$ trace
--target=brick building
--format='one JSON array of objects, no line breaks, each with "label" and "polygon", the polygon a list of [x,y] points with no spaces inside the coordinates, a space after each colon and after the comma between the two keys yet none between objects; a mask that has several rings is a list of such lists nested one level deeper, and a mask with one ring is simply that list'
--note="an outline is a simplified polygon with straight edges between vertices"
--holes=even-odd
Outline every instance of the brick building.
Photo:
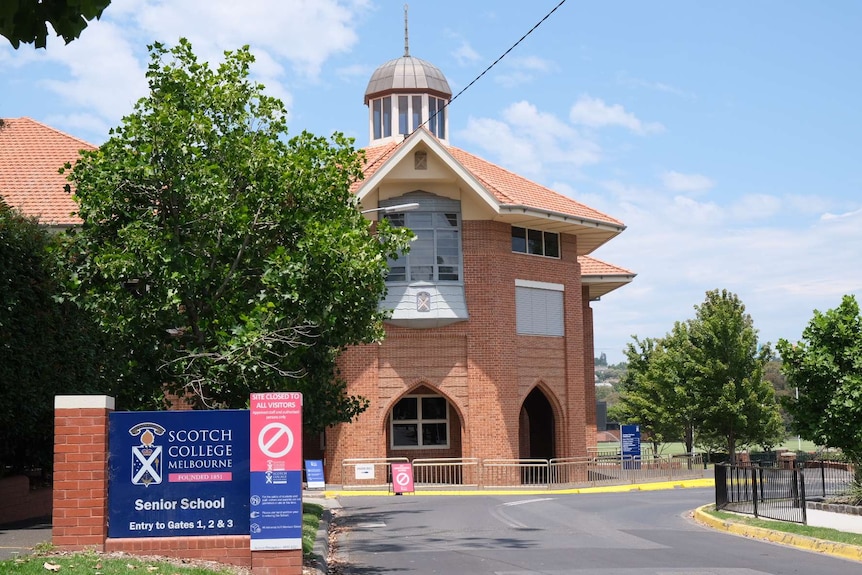
[{"label": "brick building", "polygon": [[596,443],[592,301],[632,280],[635,274],[590,257],[590,253],[625,229],[620,221],[449,144],[448,103],[452,95],[447,80],[437,67],[406,54],[381,66],[373,74],[365,94],[370,136],[364,180],[354,190],[369,218],[387,217],[393,225],[410,227],[416,236],[409,253],[390,263],[388,294],[380,305],[392,311],[383,343],[350,348],[341,358],[341,369],[350,393],[369,398],[371,407],[354,422],[329,429],[321,443],[329,483],[343,483],[341,461],[350,458],[558,458],[584,455]]}]

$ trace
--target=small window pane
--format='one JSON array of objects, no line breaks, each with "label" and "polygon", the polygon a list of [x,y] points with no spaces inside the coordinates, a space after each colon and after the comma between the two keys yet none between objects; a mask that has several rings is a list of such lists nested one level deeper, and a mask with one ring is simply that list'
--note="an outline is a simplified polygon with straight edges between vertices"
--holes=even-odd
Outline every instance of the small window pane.
[{"label": "small window pane", "polygon": [[418,419],[418,406],[416,397],[407,397],[400,400],[393,409],[393,420],[414,420]]},{"label": "small window pane", "polygon": [[551,232],[544,232],[544,255],[548,257],[559,257],[560,254],[559,249],[559,235]]},{"label": "small window pane", "polygon": [[445,134],[445,101],[441,99],[438,102],[437,129],[436,135],[441,139],[445,139],[446,135]]},{"label": "small window pane", "polygon": [[410,281],[433,281],[433,266],[429,265],[430,266],[410,266]]},{"label": "small window pane", "polygon": [[543,233],[539,230],[532,230],[528,230],[528,253],[539,255],[543,255]]},{"label": "small window pane", "polygon": [[527,252],[526,237],[526,229],[524,228],[512,226],[512,252],[525,253]]},{"label": "small window pane", "polygon": [[418,439],[417,424],[413,423],[414,424],[396,424],[392,426],[392,441],[394,446],[418,446],[419,444]]},{"label": "small window pane", "polygon": [[422,425],[422,442],[423,446],[440,445],[447,445],[447,423],[426,423]]},{"label": "small window pane", "polygon": [[433,212],[409,212],[406,214],[407,218],[407,225],[415,230],[415,228],[424,228],[429,229],[433,227]]},{"label": "small window pane", "polygon": [[409,134],[408,125],[408,96],[398,96],[398,114],[399,134]]},{"label": "small window pane", "polygon": [[392,118],[391,101],[391,97],[384,97],[383,100],[383,111],[382,115],[383,127],[383,134],[385,138],[391,136]]},{"label": "small window pane", "polygon": [[412,129],[415,130],[421,126],[422,122],[422,96],[412,96]]},{"label": "small window pane", "polygon": [[390,266],[389,272],[386,277],[387,280],[396,282],[405,281],[407,280],[406,275],[406,267],[402,265],[403,266]]},{"label": "small window pane", "polygon": [[442,397],[422,397],[422,418],[425,420],[442,419],[446,419],[446,411],[447,401]]},{"label": "small window pane", "polygon": [[373,102],[373,136],[375,140],[381,138],[381,108],[382,104],[380,99],[375,99]]}]

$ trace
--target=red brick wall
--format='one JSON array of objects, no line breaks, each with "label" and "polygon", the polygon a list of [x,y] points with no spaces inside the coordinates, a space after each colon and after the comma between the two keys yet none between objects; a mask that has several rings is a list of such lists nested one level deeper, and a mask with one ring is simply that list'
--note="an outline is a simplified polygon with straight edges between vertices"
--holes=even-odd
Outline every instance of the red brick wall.
[{"label": "red brick wall", "polygon": [[[561,235],[561,259],[554,259],[512,253],[510,225],[488,221],[464,221],[462,231],[464,283],[470,320],[435,329],[412,329],[387,325],[387,337],[382,343],[348,349],[340,359],[342,374],[349,383],[348,392],[370,398],[371,407],[353,423],[330,428],[327,437],[327,482],[341,484],[341,461],[346,458],[395,456],[403,454],[388,449],[387,415],[397,399],[422,384],[446,397],[460,416],[462,457],[497,458],[519,458],[520,449],[520,412],[524,399],[538,384],[554,409],[557,457],[585,455],[587,446],[595,444],[595,414],[592,369],[592,314],[580,281],[576,236]],[[518,336],[516,332],[515,279],[564,284],[565,337]],[[436,450],[419,450],[415,457],[444,457]]]},{"label": "red brick wall", "polygon": [[26,476],[21,475],[0,479],[0,525],[51,515],[52,509],[52,491],[49,487],[36,490],[30,490],[30,479]]}]

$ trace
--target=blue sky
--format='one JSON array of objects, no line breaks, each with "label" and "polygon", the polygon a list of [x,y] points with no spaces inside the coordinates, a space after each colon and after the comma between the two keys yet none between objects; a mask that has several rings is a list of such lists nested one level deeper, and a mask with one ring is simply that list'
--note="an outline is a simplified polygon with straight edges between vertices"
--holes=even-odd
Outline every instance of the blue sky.
[{"label": "blue sky", "polygon": [[[862,75],[862,2],[774,0],[712,2],[622,0],[607,2],[568,0],[502,61],[450,105],[450,142],[620,219],[629,229],[592,255],[638,273],[633,283],[594,303],[596,352],[617,363],[630,336],[661,337],[679,320],[691,318],[709,289],[728,289],[741,297],[764,341],[798,340],[814,309],[836,308],[845,293],[862,298]],[[324,136],[339,130],[367,145],[367,112],[361,97],[375,67],[404,53],[403,2],[359,0],[117,0],[68,47],[53,38],[46,50],[0,46],[0,117],[32,117],[97,145],[146,92],[147,43],[189,38],[200,58],[216,62],[223,51],[249,44],[257,59],[254,75],[289,106],[291,133],[308,130]],[[410,2],[410,53],[440,67],[456,94],[538,22],[558,1],[420,1]]]}]

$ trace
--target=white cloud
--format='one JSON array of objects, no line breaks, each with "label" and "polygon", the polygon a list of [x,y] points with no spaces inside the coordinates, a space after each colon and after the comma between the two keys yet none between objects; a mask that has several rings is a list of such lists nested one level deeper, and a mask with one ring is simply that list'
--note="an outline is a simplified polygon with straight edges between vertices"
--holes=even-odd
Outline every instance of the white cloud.
[{"label": "white cloud", "polygon": [[701,192],[709,190],[715,186],[715,182],[711,179],[705,176],[698,174],[685,174],[674,171],[668,171],[663,173],[661,177],[663,184],[668,190],[676,192]]},{"label": "white cloud", "polygon": [[336,54],[346,52],[359,40],[353,26],[359,14],[368,9],[367,2],[340,3],[333,0],[245,0],[240,6],[234,0],[158,0],[147,4],[146,9],[137,12],[137,23],[143,31],[171,45],[180,37],[188,37],[200,58],[209,61],[219,60],[224,49],[236,49],[248,43],[256,54],[268,53],[272,58],[288,60],[295,70],[312,79],[316,78],[324,61]]},{"label": "white cloud", "polygon": [[[63,107],[71,106],[86,110],[111,125],[117,124],[120,118],[132,111],[135,102],[146,93],[147,87],[144,67],[134,52],[129,40],[129,36],[124,29],[110,22],[102,22],[97,26],[90,25],[79,39],[67,45],[60,40],[49,41],[46,53],[49,60],[64,67],[68,73],[67,79],[43,80],[43,86],[61,98]],[[81,115],[78,111],[71,116]]]},{"label": "white cloud", "polygon": [[511,88],[520,85],[528,84],[536,79],[537,75],[550,73],[557,68],[552,61],[535,56],[528,56],[526,57],[512,58],[507,64],[505,71],[498,74],[493,78],[495,82],[507,88]]},{"label": "white cloud", "polygon": [[467,41],[462,40],[460,44],[452,53],[453,56],[460,66],[464,66],[476,63],[481,60],[481,56],[472,47]]},{"label": "white cloud", "polygon": [[780,212],[783,206],[782,202],[778,197],[766,194],[750,194],[742,197],[733,203],[730,208],[732,217],[741,220],[765,220],[770,218]]},{"label": "white cloud", "polygon": [[601,149],[598,144],[585,138],[573,127],[551,114],[541,112],[531,103],[523,101],[508,106],[502,113],[503,120],[476,118],[469,119],[465,130],[458,134],[458,138],[472,143],[486,150],[498,161],[510,169],[535,177],[550,165],[563,165],[577,168],[599,162],[601,158]]},{"label": "white cloud", "polygon": [[662,124],[654,122],[650,123],[644,123],[633,114],[627,111],[619,104],[609,105],[600,99],[584,95],[570,108],[569,119],[575,124],[595,128],[610,126],[617,126],[624,127],[636,133],[641,134],[660,132],[664,130]]}]

